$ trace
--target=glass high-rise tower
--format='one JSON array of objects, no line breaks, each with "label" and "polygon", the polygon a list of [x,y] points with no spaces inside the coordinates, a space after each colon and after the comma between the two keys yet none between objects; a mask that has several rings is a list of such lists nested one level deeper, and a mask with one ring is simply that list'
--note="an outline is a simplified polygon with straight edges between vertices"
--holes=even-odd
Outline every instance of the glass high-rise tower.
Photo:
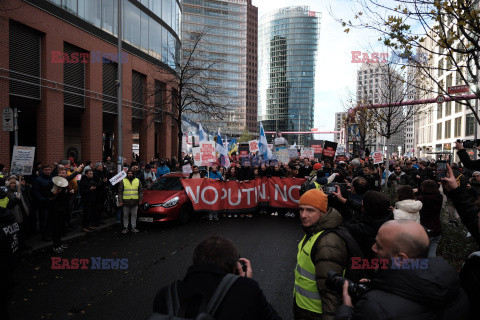
[{"label": "glass high-rise tower", "polygon": [[[321,13],[312,11],[308,6],[297,6],[279,9],[265,15],[260,20],[259,31],[258,35],[259,39],[258,64],[259,68],[258,87],[258,119],[262,122],[266,131],[309,131],[313,128],[314,116],[314,97],[315,69],[320,29]],[[305,145],[312,135],[285,135],[291,144],[295,142]]]}]

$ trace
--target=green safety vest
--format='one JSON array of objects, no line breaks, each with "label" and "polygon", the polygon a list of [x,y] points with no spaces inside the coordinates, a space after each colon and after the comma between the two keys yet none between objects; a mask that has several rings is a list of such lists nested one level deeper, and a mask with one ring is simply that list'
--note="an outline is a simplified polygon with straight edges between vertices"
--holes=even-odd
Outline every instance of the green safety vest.
[{"label": "green safety vest", "polygon": [[7,206],[9,202],[9,198],[8,197],[4,197],[6,198],[0,199],[0,207],[3,208],[7,208]]},{"label": "green safety vest", "polygon": [[123,179],[124,186],[123,197],[124,200],[129,199],[134,199],[139,200],[138,191],[140,183],[140,182],[138,178],[134,178],[131,184],[129,180],[125,178],[126,179]]},{"label": "green safety vest", "polygon": [[294,295],[297,306],[303,309],[320,314],[322,313],[322,302],[316,285],[315,266],[311,259],[311,251],[314,244],[323,231],[321,231],[310,237],[302,249],[302,245],[305,240],[306,234],[298,246],[297,263],[295,270],[295,276]]}]

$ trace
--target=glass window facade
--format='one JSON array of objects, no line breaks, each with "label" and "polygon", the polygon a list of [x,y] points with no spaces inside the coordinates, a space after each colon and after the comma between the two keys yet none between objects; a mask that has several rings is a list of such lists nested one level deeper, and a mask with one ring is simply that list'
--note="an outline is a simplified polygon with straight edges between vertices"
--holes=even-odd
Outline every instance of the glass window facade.
[{"label": "glass window facade", "polygon": [[[203,33],[200,45],[200,50],[203,60],[215,62],[212,70],[203,81],[215,88],[215,91],[222,93],[224,97],[217,97],[223,99],[222,104],[226,105],[227,115],[222,121],[191,113],[187,116],[192,120],[201,122],[204,127],[214,130],[220,127],[222,134],[235,135],[240,135],[246,128],[247,84],[246,78],[247,70],[247,1],[230,2],[226,1],[200,0],[183,0],[182,36],[183,54],[188,55],[188,51],[192,46],[191,34]],[[173,50],[173,43],[169,42],[169,49]]]},{"label": "glass window facade", "polygon": [[[138,2],[145,6],[159,18],[163,20],[173,31],[173,33],[140,9],[141,6],[137,7],[136,1],[122,0],[123,26],[123,40],[173,67],[175,59],[178,59],[178,49],[181,43],[177,40],[176,36],[180,37],[180,20],[181,12],[179,3],[175,0],[139,0]],[[118,18],[118,9],[117,0],[47,0],[76,15],[101,29],[114,35],[118,34],[117,22]]]},{"label": "glass window facade", "polygon": [[[263,16],[260,20],[258,36],[259,44],[258,64],[259,68],[258,83],[258,115],[266,131],[309,131],[313,128],[314,116],[314,92],[316,59],[318,46],[321,17],[320,13],[311,11],[308,6],[299,6],[279,9]],[[291,144],[298,141],[298,137],[293,135],[285,135]],[[303,134],[300,138],[300,144],[306,145],[310,137]]]}]

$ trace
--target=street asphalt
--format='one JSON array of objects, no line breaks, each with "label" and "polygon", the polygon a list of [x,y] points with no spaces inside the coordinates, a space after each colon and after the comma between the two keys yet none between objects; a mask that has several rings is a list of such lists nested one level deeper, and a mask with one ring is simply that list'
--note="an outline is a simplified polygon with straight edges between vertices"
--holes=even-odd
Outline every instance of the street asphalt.
[{"label": "street asphalt", "polygon": [[[232,218],[213,222],[204,220],[194,221],[182,226],[174,224],[139,224],[139,234],[122,234],[120,226],[113,226],[97,232],[70,240],[69,247],[61,254],[54,254],[51,247],[24,253],[17,271],[18,283],[14,290],[14,296],[9,309],[11,318],[16,320],[27,319],[87,319],[91,320],[130,319],[146,319],[152,312],[152,302],[159,289],[177,279],[182,279],[191,263],[194,249],[199,242],[210,235],[217,234],[229,238],[237,245],[241,256],[251,260],[253,269],[253,278],[258,281],[268,300],[284,319],[293,319],[292,308],[292,296],[297,245],[303,236],[298,218],[290,218],[262,216],[250,219]],[[100,270],[64,270],[52,269],[52,257],[59,256],[66,259],[100,257],[104,259],[128,259],[128,269]]]}]

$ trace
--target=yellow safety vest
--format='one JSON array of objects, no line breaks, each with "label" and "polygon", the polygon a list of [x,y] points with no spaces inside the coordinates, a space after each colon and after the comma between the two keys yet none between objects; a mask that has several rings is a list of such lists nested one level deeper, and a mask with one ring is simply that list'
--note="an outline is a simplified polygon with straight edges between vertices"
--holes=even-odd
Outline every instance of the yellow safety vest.
[{"label": "yellow safety vest", "polygon": [[0,207],[3,208],[7,208],[8,202],[9,204],[9,198],[7,197],[2,198],[4,199],[0,199]]},{"label": "yellow safety vest", "polygon": [[323,192],[322,186],[323,187],[322,185],[316,182],[314,182],[316,189],[317,189]]},{"label": "yellow safety vest", "polygon": [[309,311],[321,314],[322,312],[322,302],[316,285],[315,266],[311,259],[311,251],[314,244],[323,231],[321,231],[310,237],[302,249],[302,245],[305,240],[306,234],[298,246],[297,263],[295,270],[295,276],[294,295],[297,306],[303,309],[309,310]]},{"label": "yellow safety vest", "polygon": [[139,200],[138,191],[140,183],[140,182],[138,178],[134,178],[131,184],[129,180],[125,178],[124,180],[123,178],[124,188],[123,195],[123,199],[134,199]]}]

